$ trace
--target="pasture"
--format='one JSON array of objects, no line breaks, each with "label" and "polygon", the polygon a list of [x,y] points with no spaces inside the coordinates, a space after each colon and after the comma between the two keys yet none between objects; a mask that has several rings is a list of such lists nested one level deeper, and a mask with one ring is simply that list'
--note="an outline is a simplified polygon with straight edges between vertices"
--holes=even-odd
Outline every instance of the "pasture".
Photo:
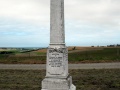
[{"label": "pasture", "polygon": [[[114,48],[116,47],[110,47],[112,48],[108,47],[68,47],[68,57],[69,63],[91,63],[108,62],[120,62],[120,48],[118,47]],[[19,52],[18,50],[13,50],[9,51],[11,50],[4,52],[6,51],[0,51],[1,52],[3,53],[0,53],[0,63],[9,64],[45,64],[46,62],[46,53],[47,49],[40,49],[38,50],[23,52]]]}]

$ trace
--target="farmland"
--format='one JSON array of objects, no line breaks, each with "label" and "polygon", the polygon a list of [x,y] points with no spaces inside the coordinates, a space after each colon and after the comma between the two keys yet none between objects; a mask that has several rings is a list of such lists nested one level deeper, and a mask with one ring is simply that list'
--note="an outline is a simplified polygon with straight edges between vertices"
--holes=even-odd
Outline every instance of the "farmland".
[{"label": "farmland", "polygon": [[[73,82],[77,88],[77,90],[120,90],[120,69],[102,69],[95,70],[97,69],[86,70],[88,69],[84,70],[77,69],[75,70],[72,69],[68,71],[73,78]],[[46,71],[44,70],[8,70],[0,69],[0,90],[40,90],[41,88],[41,81],[44,79]],[[103,62],[120,62],[120,48],[106,47],[70,47],[68,48],[69,54],[68,52],[69,58],[69,63],[91,63],[98,62],[96,63]],[[9,64],[45,64],[46,62],[46,49],[28,50],[20,51],[22,50],[17,49],[3,50],[3,48],[0,52],[0,63]]]},{"label": "farmland", "polygon": [[[120,62],[120,48],[118,47],[68,47],[68,52],[69,52],[68,54],[69,58],[68,56],[69,63],[91,63],[98,62],[96,63],[103,62]],[[27,49],[23,51],[20,50],[22,49],[18,49],[6,50],[2,49],[0,52],[0,63],[9,64],[45,64],[46,62],[46,50],[48,49],[42,48],[44,49],[31,50],[27,50]]]}]

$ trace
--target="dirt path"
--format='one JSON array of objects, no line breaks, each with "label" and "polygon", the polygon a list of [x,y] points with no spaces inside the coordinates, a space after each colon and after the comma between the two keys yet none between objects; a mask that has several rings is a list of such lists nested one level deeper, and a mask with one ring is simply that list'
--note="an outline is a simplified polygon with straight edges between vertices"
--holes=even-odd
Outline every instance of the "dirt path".
[{"label": "dirt path", "polygon": [[[98,63],[84,64],[69,64],[69,69],[120,69],[120,62],[116,63]],[[44,64],[0,64],[0,69],[13,69],[22,70],[20,69],[25,70],[38,70],[45,69],[46,65]]]}]

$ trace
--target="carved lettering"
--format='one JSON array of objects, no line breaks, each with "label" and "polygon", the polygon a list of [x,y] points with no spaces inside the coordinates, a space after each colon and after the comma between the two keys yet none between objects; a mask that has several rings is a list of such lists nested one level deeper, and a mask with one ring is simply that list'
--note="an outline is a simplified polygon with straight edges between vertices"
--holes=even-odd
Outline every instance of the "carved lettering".
[{"label": "carved lettering", "polygon": [[64,50],[62,49],[49,49],[49,65],[52,67],[61,67],[63,64],[63,56]]}]

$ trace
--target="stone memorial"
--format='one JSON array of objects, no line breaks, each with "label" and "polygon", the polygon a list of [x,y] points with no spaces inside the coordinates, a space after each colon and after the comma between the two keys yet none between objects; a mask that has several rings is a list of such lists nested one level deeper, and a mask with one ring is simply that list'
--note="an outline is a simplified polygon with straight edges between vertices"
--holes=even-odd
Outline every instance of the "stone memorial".
[{"label": "stone memorial", "polygon": [[68,70],[68,51],[66,46],[65,45],[65,39],[64,22],[64,0],[51,0],[50,15],[50,44],[47,50],[47,59],[46,72],[46,76],[45,78],[42,82],[42,90],[76,90],[76,88],[72,83],[72,77],[69,75]]}]

